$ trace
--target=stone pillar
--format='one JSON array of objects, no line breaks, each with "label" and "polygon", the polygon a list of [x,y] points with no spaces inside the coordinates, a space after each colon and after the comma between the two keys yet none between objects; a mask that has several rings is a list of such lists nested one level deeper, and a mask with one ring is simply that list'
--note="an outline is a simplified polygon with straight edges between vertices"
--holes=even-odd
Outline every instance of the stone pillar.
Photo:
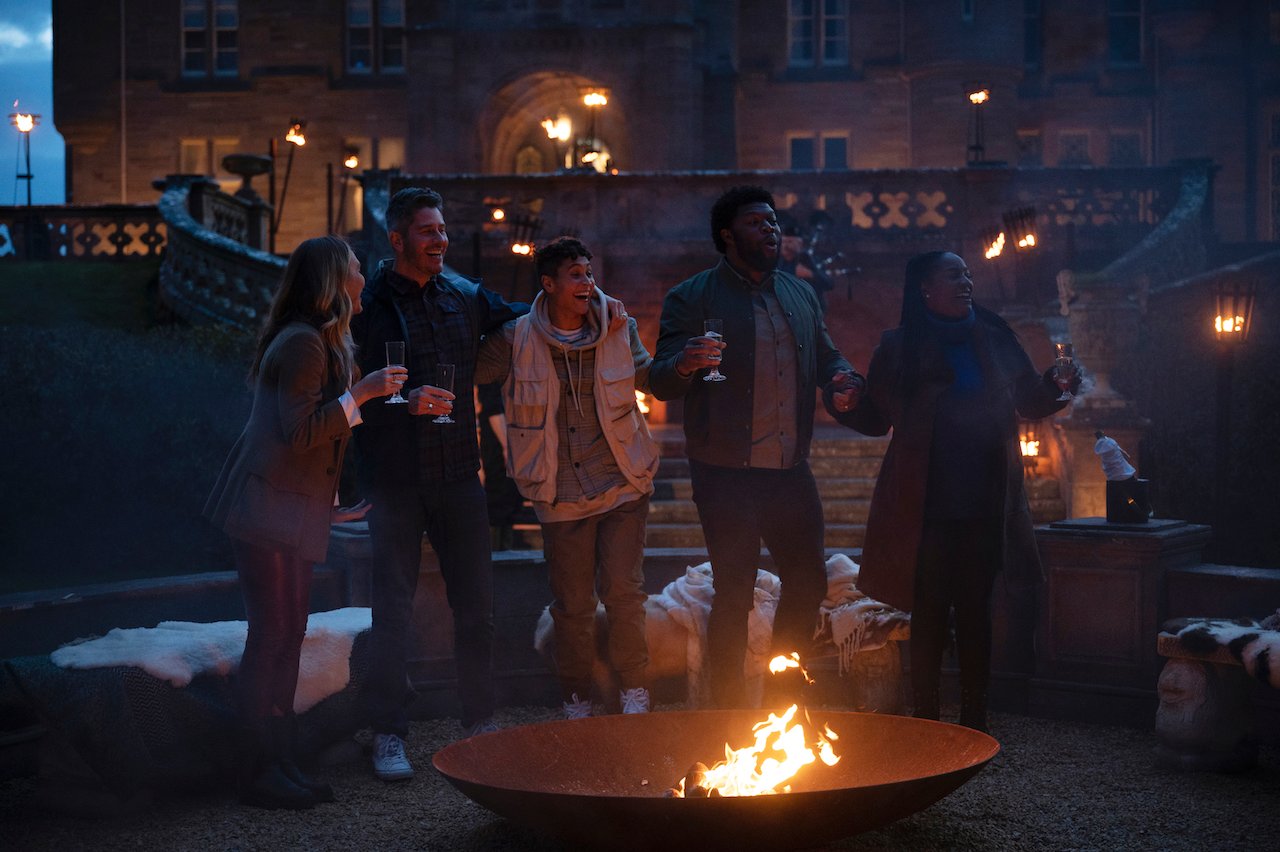
[{"label": "stone pillar", "polygon": [[1037,715],[1149,724],[1156,707],[1156,680],[1163,661],[1155,649],[1160,626],[1166,618],[1165,574],[1171,569],[1198,564],[1212,529],[1178,520],[1156,519],[1142,525],[1110,524],[1100,517],[1061,521],[1037,528],[1037,541],[1047,580],[1041,595],[1035,674],[1030,683],[1029,710]]}]

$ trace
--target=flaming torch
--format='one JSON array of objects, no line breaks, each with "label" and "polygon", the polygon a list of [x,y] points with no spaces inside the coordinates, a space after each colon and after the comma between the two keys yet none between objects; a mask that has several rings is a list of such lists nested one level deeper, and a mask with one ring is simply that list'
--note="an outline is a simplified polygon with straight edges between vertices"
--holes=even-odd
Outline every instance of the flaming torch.
[{"label": "flaming torch", "polygon": [[25,156],[25,173],[16,174],[16,179],[27,181],[27,207],[32,206],[32,184],[33,176],[31,168],[30,149],[30,134],[38,122],[40,116],[27,113],[16,112],[19,101],[15,100],[13,106],[15,110],[9,117],[11,123],[18,131],[22,137]]}]

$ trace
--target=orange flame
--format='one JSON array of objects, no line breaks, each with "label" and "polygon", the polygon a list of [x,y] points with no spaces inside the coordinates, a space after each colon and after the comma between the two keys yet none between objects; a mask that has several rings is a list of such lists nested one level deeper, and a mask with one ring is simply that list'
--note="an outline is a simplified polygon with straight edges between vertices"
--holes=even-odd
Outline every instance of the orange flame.
[{"label": "orange flame", "polygon": [[[725,760],[706,770],[703,787],[721,796],[755,796],[790,792],[790,782],[802,768],[818,761],[833,767],[840,759],[832,746],[839,736],[825,724],[812,746],[806,742],[805,725],[794,721],[799,705],[793,704],[780,716],[770,712],[768,718],[753,727],[754,744],[736,750],[725,744]],[[770,661],[769,670],[776,674],[791,669],[799,669],[807,681],[809,677],[800,664],[798,653],[777,657]],[[685,795],[683,778],[675,788],[679,796]]]}]

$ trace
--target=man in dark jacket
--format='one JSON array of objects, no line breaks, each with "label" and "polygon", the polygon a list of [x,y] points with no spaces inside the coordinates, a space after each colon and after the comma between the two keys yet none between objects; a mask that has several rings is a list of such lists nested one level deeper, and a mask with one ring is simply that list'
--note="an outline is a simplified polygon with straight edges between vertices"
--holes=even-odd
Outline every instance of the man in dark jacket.
[{"label": "man in dark jacket", "polygon": [[[413,607],[424,531],[437,557],[455,622],[454,648],[463,725],[468,735],[493,730],[494,695],[492,683],[493,592],[486,496],[477,474],[479,463],[472,385],[480,336],[527,311],[527,305],[509,304],[484,287],[444,270],[443,258],[448,244],[440,195],[428,189],[406,188],[392,198],[385,217],[395,260],[381,263],[362,295],[363,311],[351,328],[364,374],[386,365],[386,342],[404,340],[409,392],[406,405],[390,405],[381,398],[362,406],[363,427],[357,443],[361,491],[374,505],[368,517],[373,552],[371,662],[366,688],[374,733],[374,773],[386,781],[410,778],[414,772],[404,752],[409,695],[406,679]],[[455,387],[437,387],[436,365],[455,364]],[[434,417],[451,413],[454,423],[436,423]]]},{"label": "man in dark jacket", "polygon": [[[714,572],[714,599],[709,619],[707,643],[712,702],[724,708],[747,706],[743,667],[762,538],[769,550],[783,585],[773,631],[773,653],[807,652],[813,636],[818,609],[826,590],[822,507],[808,462],[816,389],[832,384],[850,406],[863,382],[831,341],[813,288],[794,276],[777,270],[780,234],[771,193],[759,187],[735,187],[719,197],[711,211],[712,238],[723,258],[719,264],[674,287],[664,299],[659,340],[650,375],[651,388],[658,399],[684,398],[684,428],[694,496]],[[704,335],[707,319],[723,321],[723,340]],[[698,371],[719,366],[725,381],[707,381]]]}]

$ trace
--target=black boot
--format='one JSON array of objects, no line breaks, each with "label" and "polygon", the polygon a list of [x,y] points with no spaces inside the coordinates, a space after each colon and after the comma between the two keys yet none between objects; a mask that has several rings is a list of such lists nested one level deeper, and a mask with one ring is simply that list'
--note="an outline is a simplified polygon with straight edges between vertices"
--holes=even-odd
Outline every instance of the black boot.
[{"label": "black boot", "polygon": [[241,802],[247,805],[268,809],[285,809],[296,810],[313,808],[318,801],[310,791],[296,784],[285,775],[281,763],[278,744],[277,726],[269,720],[261,720],[261,727],[247,731],[241,762],[241,778],[239,786],[239,797]]},{"label": "black boot", "polygon": [[297,722],[296,715],[291,713],[273,720],[280,728],[281,756],[281,767],[286,777],[296,785],[310,792],[318,803],[327,803],[335,801],[334,793],[330,784],[310,777],[296,764],[297,746]]},{"label": "black boot", "polygon": [[961,704],[959,724],[984,733],[989,733],[987,689],[983,687],[961,687]]}]

